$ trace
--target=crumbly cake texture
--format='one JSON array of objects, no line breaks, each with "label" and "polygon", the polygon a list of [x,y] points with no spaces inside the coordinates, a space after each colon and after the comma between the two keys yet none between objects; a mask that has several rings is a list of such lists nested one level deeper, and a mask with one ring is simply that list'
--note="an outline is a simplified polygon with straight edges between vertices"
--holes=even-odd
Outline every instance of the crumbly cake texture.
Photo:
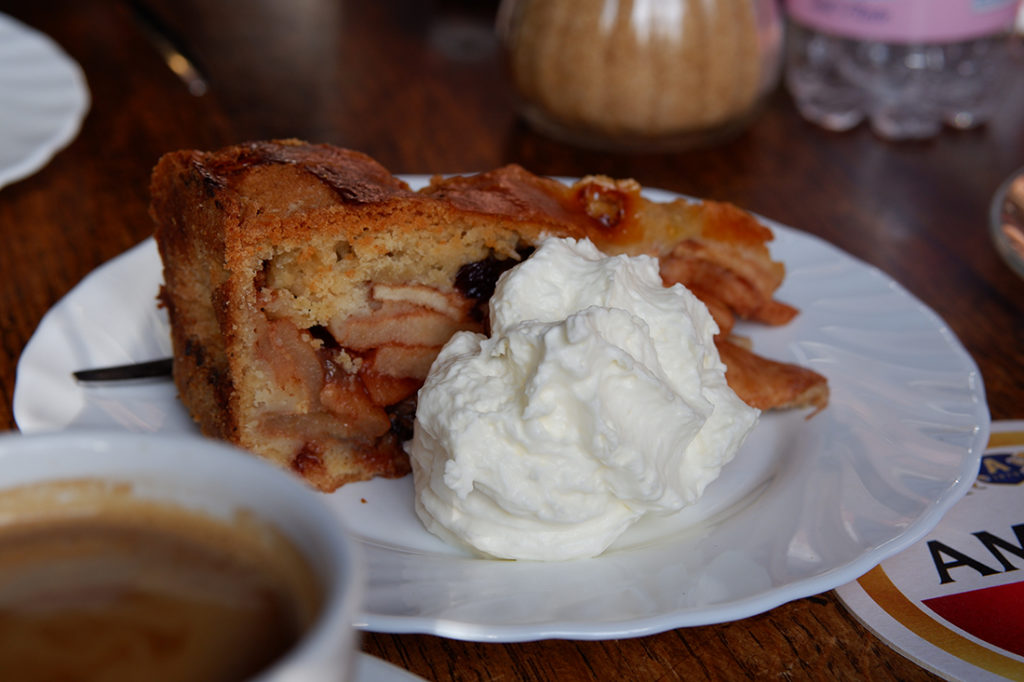
[{"label": "crumbly cake texture", "polygon": [[[371,158],[352,150],[288,140],[244,144],[212,152],[183,150],[161,157],[151,177],[151,212],[165,276],[160,296],[171,321],[175,381],[181,398],[204,434],[233,442],[303,476],[311,485],[325,491],[374,476],[399,477],[410,470],[401,442],[410,436],[416,393],[441,345],[457,330],[486,331],[486,303],[498,274],[523,259],[544,236],[588,237],[607,253],[649,254],[659,258],[665,283],[683,282],[707,303],[722,331],[718,344],[733,344],[728,334],[736,316],[781,325],[797,312],[772,298],[785,273],[782,265],[771,260],[766,244],[772,233],[746,213],[727,204],[678,201],[661,205],[642,198],[637,183],[590,176],[570,187],[512,166],[473,176],[437,179],[417,193]],[[756,381],[760,358],[750,353],[735,379],[757,387],[757,407],[825,406],[828,386],[820,376],[794,365],[779,396]]]}]

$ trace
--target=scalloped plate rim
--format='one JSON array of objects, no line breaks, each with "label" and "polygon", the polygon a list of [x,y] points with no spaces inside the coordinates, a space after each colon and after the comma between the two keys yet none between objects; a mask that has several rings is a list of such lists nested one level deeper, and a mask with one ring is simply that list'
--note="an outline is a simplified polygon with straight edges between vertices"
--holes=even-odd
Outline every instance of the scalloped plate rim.
[{"label": "scalloped plate rim", "polygon": [[[42,140],[33,147],[24,150],[22,156],[6,165],[0,165],[0,189],[32,175],[47,165],[55,155],[76,138],[91,104],[91,97],[84,73],[78,63],[65,53],[56,42],[46,35],[8,15],[0,13],[0,31],[8,31],[10,37],[19,43],[7,43],[3,49],[26,46],[35,51],[34,56],[46,66],[66,79],[68,87],[57,92],[65,96],[59,116]],[[18,127],[4,126],[5,130],[0,130],[0,145],[12,145],[12,139],[22,132]],[[11,65],[0,62],[0,81],[5,69],[11,69]],[[21,92],[16,94],[31,97],[32,92]]]}]

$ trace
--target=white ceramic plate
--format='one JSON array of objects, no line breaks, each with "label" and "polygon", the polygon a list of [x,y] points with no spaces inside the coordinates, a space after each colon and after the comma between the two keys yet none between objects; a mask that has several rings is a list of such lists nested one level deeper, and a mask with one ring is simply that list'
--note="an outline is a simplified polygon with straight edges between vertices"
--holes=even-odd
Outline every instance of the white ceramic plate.
[{"label": "white ceramic plate", "polygon": [[[638,636],[680,627],[739,619],[847,583],[925,535],[972,484],[988,434],[989,420],[980,372],[953,334],[934,313],[885,275],[816,238],[770,222],[776,232],[773,254],[787,264],[788,276],[778,296],[803,312],[784,328],[742,327],[760,353],[813,367],[828,377],[832,393],[831,406],[811,419],[798,412],[766,414],[740,452],[698,504],[671,518],[634,526],[609,552],[595,559],[564,563],[514,562],[474,559],[425,532],[413,512],[411,477],[351,484],[332,494],[330,502],[363,542],[370,581],[361,627],[371,631],[431,633],[461,639],[508,642],[556,637],[590,639]],[[47,314],[21,357],[14,399],[15,418],[23,431],[118,426],[134,430],[193,430],[170,382],[148,381],[84,388],[70,378],[74,369],[153,359],[170,353],[166,319],[155,303],[161,268],[153,242],[147,241],[95,271]],[[663,201],[676,195],[651,190],[650,197]]]},{"label": "white ceramic plate", "polygon": [[69,57],[48,37],[6,15],[0,14],[0,187],[28,176],[40,169],[61,149],[76,136],[90,103],[90,97],[84,76],[78,64]]}]

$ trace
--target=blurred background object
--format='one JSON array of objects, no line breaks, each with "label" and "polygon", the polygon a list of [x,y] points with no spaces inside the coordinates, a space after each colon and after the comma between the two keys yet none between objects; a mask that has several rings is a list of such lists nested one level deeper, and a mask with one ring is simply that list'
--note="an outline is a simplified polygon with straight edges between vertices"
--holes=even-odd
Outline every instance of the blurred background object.
[{"label": "blurred background object", "polygon": [[1016,39],[1014,29],[1019,0],[832,0],[785,0],[788,16],[786,84],[803,116],[829,130],[850,130],[866,119],[877,134],[886,139],[919,139],[938,135],[944,124],[957,129],[974,128],[990,118],[1012,71],[1021,67],[1021,60],[1014,53]]},{"label": "blurred background object", "polygon": [[997,250],[1005,261],[1017,274],[1024,277],[1024,168],[1021,168],[1009,177],[996,192],[990,210],[990,229],[992,238]]},{"label": "blurred background object", "polygon": [[743,130],[778,81],[781,63],[782,23],[775,0],[504,0],[498,12],[498,29],[522,115],[538,132],[584,147],[630,151],[673,151],[723,140]]}]

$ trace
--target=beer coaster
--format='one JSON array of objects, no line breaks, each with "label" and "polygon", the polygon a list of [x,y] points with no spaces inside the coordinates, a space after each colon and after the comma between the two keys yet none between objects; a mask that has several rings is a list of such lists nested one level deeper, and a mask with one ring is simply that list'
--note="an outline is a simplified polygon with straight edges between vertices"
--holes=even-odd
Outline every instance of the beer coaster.
[{"label": "beer coaster", "polygon": [[906,550],[886,560],[859,579],[835,590],[845,606],[872,632],[902,654],[940,676],[950,680],[1024,680],[1024,570],[1024,519],[1024,421],[993,422],[988,447],[982,457],[979,474],[970,492],[948,512],[932,532]]}]

